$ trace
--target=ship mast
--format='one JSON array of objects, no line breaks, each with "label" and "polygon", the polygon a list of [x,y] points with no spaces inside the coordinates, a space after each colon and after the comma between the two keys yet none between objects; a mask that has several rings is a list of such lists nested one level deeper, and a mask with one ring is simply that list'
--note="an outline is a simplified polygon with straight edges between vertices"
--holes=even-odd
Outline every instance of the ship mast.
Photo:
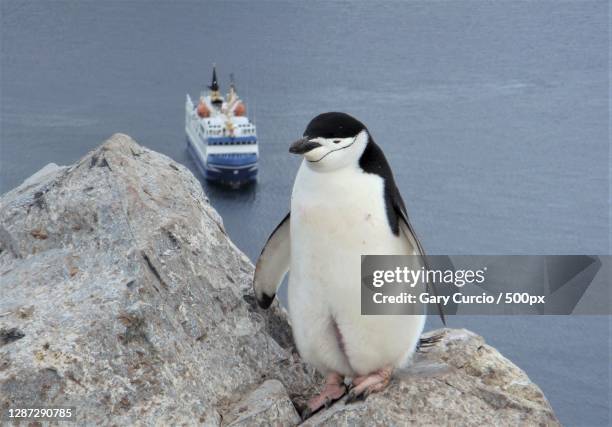
[{"label": "ship mast", "polygon": [[210,90],[210,96],[211,102],[214,106],[218,108],[222,105],[223,101],[219,91],[219,87],[217,79],[216,70],[216,66],[217,65],[213,64],[212,84],[208,87]]}]

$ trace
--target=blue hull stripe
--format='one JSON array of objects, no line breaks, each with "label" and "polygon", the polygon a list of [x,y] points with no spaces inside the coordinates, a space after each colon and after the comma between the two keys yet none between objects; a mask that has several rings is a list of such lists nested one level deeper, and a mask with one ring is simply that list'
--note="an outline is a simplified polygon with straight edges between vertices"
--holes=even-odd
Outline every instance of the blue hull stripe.
[{"label": "blue hull stripe", "polygon": [[250,167],[238,167],[232,168],[231,166],[225,165],[226,169],[224,168],[219,171],[214,171],[207,168],[200,158],[195,152],[190,141],[187,142],[188,149],[198,168],[204,177],[209,180],[234,184],[238,184],[245,183],[256,180],[258,171],[257,163],[251,163]]},{"label": "blue hull stripe", "polygon": [[247,142],[256,143],[257,141],[256,137],[249,136],[247,137],[208,137],[206,140],[207,143],[213,145],[227,143],[238,143]]}]

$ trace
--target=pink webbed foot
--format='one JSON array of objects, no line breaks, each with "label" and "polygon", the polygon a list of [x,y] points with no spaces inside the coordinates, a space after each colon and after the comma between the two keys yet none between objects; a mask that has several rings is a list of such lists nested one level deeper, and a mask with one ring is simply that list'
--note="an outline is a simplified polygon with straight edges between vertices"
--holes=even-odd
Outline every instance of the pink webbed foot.
[{"label": "pink webbed foot", "polygon": [[307,406],[301,414],[303,420],[305,420],[313,415],[321,409],[330,407],[335,402],[341,398],[346,394],[347,389],[344,383],[344,379],[340,374],[334,373],[330,373],[326,378],[325,386],[320,393],[309,400]]},{"label": "pink webbed foot", "polygon": [[385,389],[389,384],[393,371],[393,367],[386,367],[367,375],[363,376],[359,376],[353,379],[352,384],[352,388],[349,392],[345,403],[348,404],[358,401],[364,400],[372,393],[379,392]]}]

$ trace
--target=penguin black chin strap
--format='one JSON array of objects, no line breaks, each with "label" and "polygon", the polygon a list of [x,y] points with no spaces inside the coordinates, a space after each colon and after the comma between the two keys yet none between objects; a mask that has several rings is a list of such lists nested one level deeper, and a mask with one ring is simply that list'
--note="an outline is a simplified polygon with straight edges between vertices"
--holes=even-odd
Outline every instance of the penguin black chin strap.
[{"label": "penguin black chin strap", "polygon": [[322,160],[327,156],[332,153],[343,150],[352,146],[355,142],[357,138],[357,136],[356,135],[353,139],[353,140],[349,145],[333,150],[332,150],[323,155],[320,159],[313,161],[307,160],[311,163],[315,163],[318,162]]}]

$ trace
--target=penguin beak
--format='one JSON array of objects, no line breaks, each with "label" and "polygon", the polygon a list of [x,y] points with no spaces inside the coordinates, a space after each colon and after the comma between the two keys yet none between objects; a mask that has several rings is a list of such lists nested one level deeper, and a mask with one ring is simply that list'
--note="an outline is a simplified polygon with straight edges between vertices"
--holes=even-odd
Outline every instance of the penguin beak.
[{"label": "penguin beak", "polygon": [[317,142],[311,141],[306,137],[298,140],[291,144],[290,149],[289,147],[289,152],[295,154],[304,154],[314,149],[323,146]]}]

